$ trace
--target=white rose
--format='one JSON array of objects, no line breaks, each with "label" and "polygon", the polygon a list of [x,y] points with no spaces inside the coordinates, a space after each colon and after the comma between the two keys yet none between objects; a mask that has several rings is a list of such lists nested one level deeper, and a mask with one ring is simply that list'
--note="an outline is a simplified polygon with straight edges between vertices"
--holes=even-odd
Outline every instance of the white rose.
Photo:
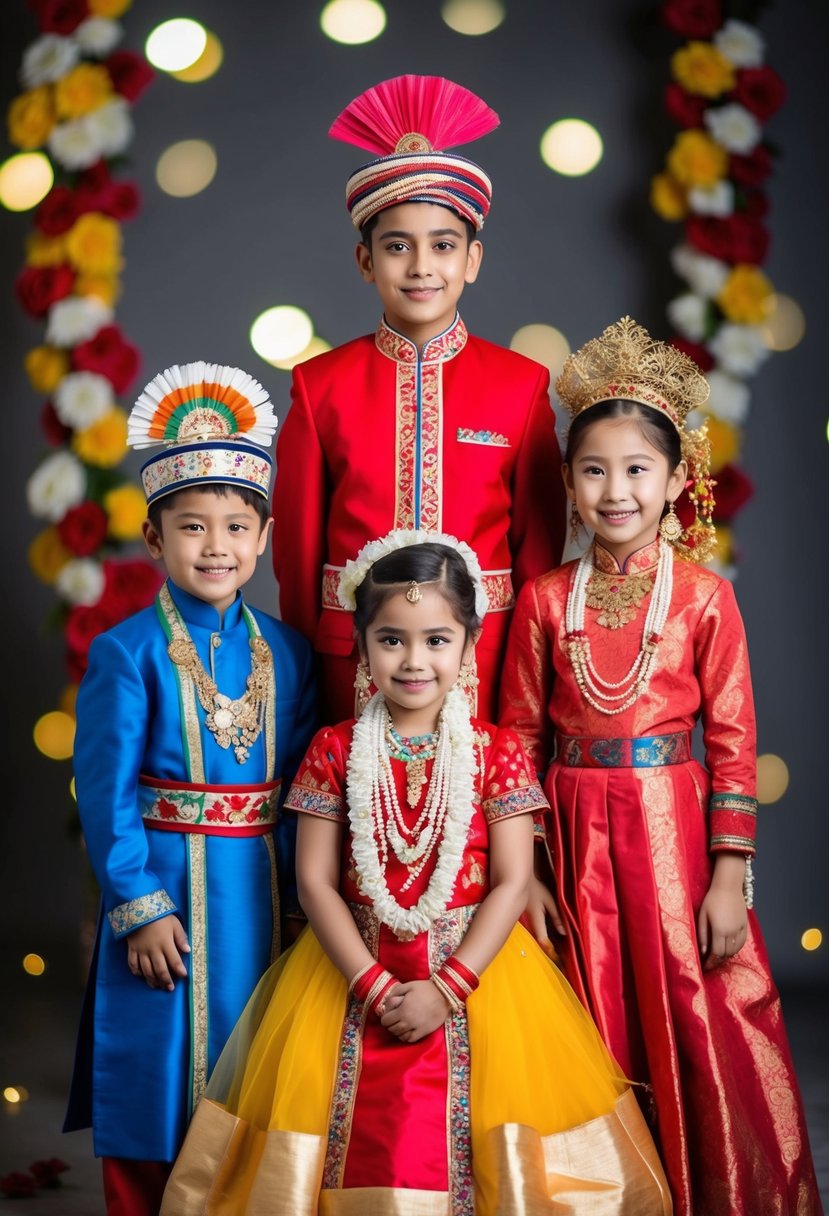
[{"label": "white rose", "polygon": [[74,32],[73,37],[85,53],[91,57],[102,57],[108,54],[116,45],[122,36],[122,30],[118,22],[102,17],[91,17],[80,24]]},{"label": "white rose", "polygon": [[70,296],[53,304],[48,313],[45,336],[48,343],[62,347],[70,347],[93,337],[101,328],[112,320],[113,314],[112,309],[96,297]]},{"label": "white rose", "polygon": [[724,371],[738,377],[753,375],[770,354],[764,340],[762,328],[754,326],[725,323],[719,329],[714,337],[708,344],[708,348]]},{"label": "white rose", "polygon": [[86,489],[86,475],[82,465],[71,452],[61,451],[46,458],[28,479],[26,491],[30,512],[37,518],[45,518],[53,522],[62,519],[68,509],[83,500]]},{"label": "white rose", "polygon": [[736,154],[745,155],[753,151],[762,136],[762,129],[757,119],[744,107],[735,102],[718,107],[707,108],[704,114],[704,122],[714,140],[728,151]]},{"label": "white rose", "polygon": [[20,73],[20,80],[26,88],[32,88],[57,81],[75,66],[79,58],[79,49],[73,39],[53,34],[44,34],[27,48],[23,55]]},{"label": "white rose", "polygon": [[730,268],[726,263],[708,255],[699,253],[688,245],[678,245],[671,253],[671,263],[676,273],[686,280],[694,293],[707,299],[714,298],[721,290],[730,272]]},{"label": "white rose", "polygon": [[693,293],[687,293],[677,297],[667,305],[667,315],[672,324],[681,335],[692,342],[700,342],[705,336],[709,310],[707,301]]},{"label": "white rose", "polygon": [[698,214],[722,217],[731,215],[734,208],[734,189],[732,183],[728,181],[722,180],[709,188],[696,187],[690,190],[687,197],[691,209]]},{"label": "white rose", "polygon": [[77,558],[69,561],[62,567],[55,580],[55,586],[58,594],[73,605],[92,606],[99,601],[103,592],[105,579],[102,564],[91,558]]},{"label": "white rose", "polygon": [[63,424],[78,430],[85,430],[101,419],[114,406],[111,382],[106,377],[90,372],[76,372],[67,374],[59,383],[53,395],[53,402],[57,415]]},{"label": "white rose", "polygon": [[128,103],[122,98],[114,98],[85,116],[85,120],[89,125],[95,139],[99,142],[103,156],[111,157],[122,153],[130,143],[133,135],[133,125]]},{"label": "white rose", "polygon": [[53,128],[48,137],[47,144],[50,155],[63,167],[70,170],[79,170],[87,168],[104,156],[104,149],[99,135],[89,123],[88,116],[58,124]]},{"label": "white rose", "polygon": [[706,407],[713,415],[732,425],[738,426],[744,423],[748,414],[750,394],[747,384],[722,370],[713,368],[707,375],[710,388],[710,394]]},{"label": "white rose", "polygon": [[713,43],[723,56],[737,67],[757,67],[763,63],[765,44],[764,39],[754,27],[734,19],[729,19],[714,36]]}]

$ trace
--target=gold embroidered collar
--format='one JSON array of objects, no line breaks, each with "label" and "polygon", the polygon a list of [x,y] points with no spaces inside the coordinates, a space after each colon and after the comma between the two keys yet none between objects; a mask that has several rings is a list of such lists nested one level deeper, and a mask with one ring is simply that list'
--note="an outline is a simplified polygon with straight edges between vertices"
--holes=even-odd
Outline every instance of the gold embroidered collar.
[{"label": "gold embroidered collar", "polygon": [[659,543],[658,538],[652,542],[628,556],[621,569],[616,558],[596,540],[594,544],[594,569],[603,573],[624,576],[641,573],[655,569],[659,559]]},{"label": "gold embroidered collar", "polygon": [[419,361],[423,363],[436,363],[451,359],[463,349],[468,339],[468,332],[460,316],[456,313],[455,320],[447,329],[427,342],[419,356],[417,346],[409,338],[395,330],[383,318],[375,335],[376,346],[382,354],[399,363],[415,364]]}]

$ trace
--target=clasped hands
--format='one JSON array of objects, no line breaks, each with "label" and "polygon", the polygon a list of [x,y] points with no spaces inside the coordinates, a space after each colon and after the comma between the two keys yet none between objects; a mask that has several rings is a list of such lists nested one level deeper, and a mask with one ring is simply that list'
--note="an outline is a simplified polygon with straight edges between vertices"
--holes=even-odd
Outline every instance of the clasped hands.
[{"label": "clasped hands", "polygon": [[384,1002],[380,1022],[390,1033],[402,1042],[413,1043],[423,1038],[444,1023],[450,1011],[447,1000],[430,980],[417,980],[399,984],[391,990]]}]

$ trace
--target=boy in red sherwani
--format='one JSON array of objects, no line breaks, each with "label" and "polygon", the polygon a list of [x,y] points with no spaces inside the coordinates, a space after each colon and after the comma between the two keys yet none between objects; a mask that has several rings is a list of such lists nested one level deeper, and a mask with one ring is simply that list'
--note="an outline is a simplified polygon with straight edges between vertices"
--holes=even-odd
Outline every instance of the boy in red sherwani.
[{"label": "boy in red sherwani", "polygon": [[377,331],[299,365],[293,373],[292,405],[277,448],[274,561],[283,619],[310,637],[319,653],[326,721],[353,717],[357,654],[351,616],[336,600],[339,570],[369,540],[397,528],[443,531],[469,543],[479,557],[490,607],[477,649],[478,713],[488,719],[496,713],[498,676],[515,593],[526,580],[559,563],[564,535],[564,494],[548,471],[561,463],[545,368],[521,355],[469,335],[456,309],[465,285],[477,279],[483,251],[477,236],[491,203],[491,186],[485,171],[467,159],[439,149],[483,135],[498,124],[498,116],[474,95],[442,78],[407,76],[385,82],[354,100],[337,119],[329,134],[382,155],[351,174],[346,201],[361,239],[355,254],[363,281],[375,284],[385,312]]}]

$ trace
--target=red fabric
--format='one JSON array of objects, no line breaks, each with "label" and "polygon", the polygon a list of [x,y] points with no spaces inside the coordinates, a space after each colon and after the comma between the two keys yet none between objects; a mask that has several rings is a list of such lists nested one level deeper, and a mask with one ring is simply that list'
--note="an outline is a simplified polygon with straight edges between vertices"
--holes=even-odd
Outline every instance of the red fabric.
[{"label": "red fabric", "polygon": [[102,1166],[106,1216],[158,1216],[165,1186],[173,1163],[109,1157],[102,1157]]}]

